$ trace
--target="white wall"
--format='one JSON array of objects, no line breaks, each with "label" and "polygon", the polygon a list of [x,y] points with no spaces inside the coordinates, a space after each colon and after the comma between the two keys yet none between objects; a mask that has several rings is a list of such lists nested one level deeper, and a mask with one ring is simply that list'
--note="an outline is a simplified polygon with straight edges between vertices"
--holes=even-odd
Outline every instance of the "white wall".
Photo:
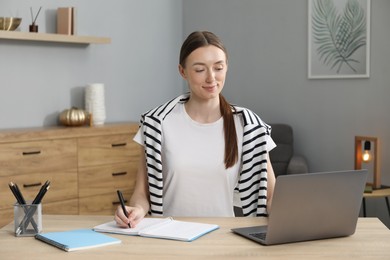
[{"label": "white wall", "polygon": [[112,38],[112,43],[107,45],[93,44],[87,47],[74,45],[0,40],[0,128],[30,127],[57,124],[58,113],[72,105],[84,107],[83,93],[85,84],[96,82],[104,82],[106,89],[107,122],[138,121],[141,113],[162,102],[182,92],[182,82],[177,71],[178,50],[182,40],[182,9],[181,0],[148,0],[144,1],[126,0],[72,0],[68,1],[52,0],[1,0],[0,5],[0,16],[19,16],[23,18],[19,31],[28,31],[28,26],[31,22],[30,6],[36,14],[41,5],[42,10],[37,20],[40,32],[54,33],[56,29],[56,18],[55,14],[57,7],[75,6],[77,10],[77,30],[79,35],[104,36]]},{"label": "white wall", "polygon": [[[373,0],[371,6],[371,77],[367,79],[348,79],[308,80],[307,75],[307,60],[308,0],[287,1],[283,0],[239,0],[183,0],[184,31],[185,35],[194,30],[210,30],[219,35],[226,44],[230,56],[228,78],[224,91],[225,96],[233,103],[248,107],[255,111],[268,123],[282,122],[291,124],[294,128],[295,150],[308,158],[311,171],[324,171],[354,168],[354,135],[377,136],[381,141],[382,174],[382,183],[390,185],[390,161],[385,159],[390,156],[390,122],[389,118],[390,104],[390,51],[388,47],[390,40],[390,32],[387,28],[390,24],[390,0]],[[390,226],[390,219],[383,199],[368,205],[370,214],[374,214],[377,208],[381,218]]]}]

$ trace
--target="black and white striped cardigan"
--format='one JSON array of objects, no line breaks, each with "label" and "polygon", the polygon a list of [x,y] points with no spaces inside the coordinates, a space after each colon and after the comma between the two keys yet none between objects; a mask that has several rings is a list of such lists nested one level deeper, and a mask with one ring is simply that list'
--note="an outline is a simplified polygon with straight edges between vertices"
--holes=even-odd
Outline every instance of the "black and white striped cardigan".
[{"label": "black and white striped cardigan", "polygon": [[[253,112],[248,109],[235,106],[235,113],[242,117],[244,125],[242,151],[242,167],[239,178],[237,189],[239,191],[243,212],[245,216],[260,216],[267,217],[267,212],[266,208],[267,202],[267,159],[266,136],[270,134],[271,128],[266,124]],[[162,147],[162,122],[165,118],[179,102],[184,103],[189,99],[189,92],[176,98],[142,115],[140,123],[144,136],[144,144],[146,159],[150,198],[150,213],[155,216],[163,216],[163,181],[161,153]]]}]

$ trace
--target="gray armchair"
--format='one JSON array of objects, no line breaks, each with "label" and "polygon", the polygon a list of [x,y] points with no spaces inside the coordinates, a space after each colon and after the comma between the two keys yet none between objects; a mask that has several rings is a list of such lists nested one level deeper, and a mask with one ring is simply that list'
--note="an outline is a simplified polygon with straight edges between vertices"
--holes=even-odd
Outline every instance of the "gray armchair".
[{"label": "gray armchair", "polygon": [[[271,161],[274,171],[276,177],[280,175],[292,174],[307,173],[309,172],[307,160],[303,156],[295,155],[293,149],[293,131],[291,126],[286,124],[270,124],[271,128],[272,126],[271,136],[275,143],[276,143],[277,147],[270,151],[270,157]],[[236,205],[234,208],[235,216],[239,217],[243,217],[242,209]]]},{"label": "gray armchair", "polygon": [[309,169],[307,161],[304,156],[294,155],[293,144],[293,130],[291,126],[286,124],[270,124],[271,128],[272,126],[271,136],[275,143],[276,143],[277,147],[270,151],[270,157],[272,165],[274,170],[275,176],[290,174],[307,173],[309,172]]}]

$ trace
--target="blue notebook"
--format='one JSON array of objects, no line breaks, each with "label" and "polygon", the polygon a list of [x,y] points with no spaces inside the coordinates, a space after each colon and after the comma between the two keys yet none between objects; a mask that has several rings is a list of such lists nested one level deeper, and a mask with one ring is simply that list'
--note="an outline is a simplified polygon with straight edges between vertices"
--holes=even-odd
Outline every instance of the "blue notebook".
[{"label": "blue notebook", "polygon": [[51,232],[36,234],[35,238],[42,241],[66,251],[72,251],[104,246],[108,245],[117,244],[121,243],[121,240],[99,233],[94,231],[90,229],[79,229],[77,230],[64,231],[56,232]]}]

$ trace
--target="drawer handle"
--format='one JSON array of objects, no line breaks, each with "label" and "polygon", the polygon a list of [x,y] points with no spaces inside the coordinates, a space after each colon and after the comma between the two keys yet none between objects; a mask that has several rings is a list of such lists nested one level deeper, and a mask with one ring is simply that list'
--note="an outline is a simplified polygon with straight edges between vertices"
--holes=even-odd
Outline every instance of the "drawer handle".
[{"label": "drawer handle", "polygon": [[118,147],[122,147],[127,145],[127,143],[116,143],[112,144],[112,146],[113,148]]},{"label": "drawer handle", "polygon": [[25,152],[21,153],[25,156],[28,155],[34,155],[39,154],[42,152],[40,151],[32,151],[30,152]]},{"label": "drawer handle", "polygon": [[25,188],[29,188],[32,187],[41,186],[42,184],[40,181],[39,183],[25,184],[23,184],[24,189]]},{"label": "drawer handle", "polygon": [[116,172],[112,173],[112,176],[115,176],[113,177],[118,176],[125,175],[128,173],[125,171],[123,172]]},{"label": "drawer handle", "polygon": [[[112,202],[112,205],[119,205],[120,203],[120,201],[116,201]],[[125,198],[124,202],[127,203],[127,201]]]}]

